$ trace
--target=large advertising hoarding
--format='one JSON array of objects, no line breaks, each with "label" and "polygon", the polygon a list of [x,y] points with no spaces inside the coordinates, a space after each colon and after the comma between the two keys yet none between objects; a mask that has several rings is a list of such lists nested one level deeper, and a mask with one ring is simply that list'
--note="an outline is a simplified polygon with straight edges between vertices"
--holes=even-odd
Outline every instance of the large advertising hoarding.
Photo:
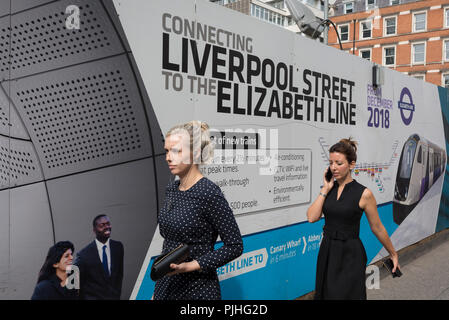
[{"label": "large advertising hoarding", "polygon": [[[57,241],[71,240],[78,251],[93,240],[92,218],[101,213],[109,214],[112,222],[112,238],[124,243],[125,255],[122,299],[151,299],[155,287],[149,272],[153,260],[161,251],[163,240],[157,228],[157,213],[164,200],[164,189],[171,177],[165,162],[163,135],[172,126],[195,119],[209,123],[216,148],[213,164],[201,167],[203,174],[220,186],[234,213],[243,236],[244,252],[240,257],[217,270],[224,299],[292,299],[314,290],[316,261],[322,236],[323,220],[313,224],[307,222],[306,211],[319,192],[330,146],[342,138],[352,136],[358,143],[358,161],[352,177],[370,189],[376,197],[380,217],[397,249],[401,249],[449,226],[448,187],[446,176],[449,99],[445,89],[382,68],[384,82],[376,89],[372,84],[372,63],[298,35],[284,29],[203,0],[42,0],[36,1],[0,1],[0,112],[0,299],[29,299],[48,248]],[[362,217],[360,235],[371,263],[387,255]]]},{"label": "large advertising hoarding", "polygon": [[[316,259],[322,235],[323,220],[314,224],[307,223],[306,210],[319,192],[323,173],[328,164],[328,147],[342,138],[352,136],[359,144],[357,165],[352,176],[372,191],[376,197],[380,217],[396,248],[400,249],[434,233],[437,225],[446,159],[446,147],[442,111],[446,103],[435,86],[387,69],[382,69],[384,82],[376,89],[372,84],[372,63],[297,35],[278,27],[204,1],[117,1],[115,5],[161,128],[165,133],[172,125],[194,119],[206,121],[216,133],[217,148],[215,162],[203,168],[203,173],[221,187],[234,212],[244,237],[244,255],[217,270],[225,299],[292,299],[314,289]],[[132,297],[138,299],[150,299],[154,284],[149,278],[149,268],[154,257],[160,252],[162,239],[157,231],[151,243]],[[364,216],[361,226],[361,238],[366,248],[369,261],[373,262],[386,255]]]}]

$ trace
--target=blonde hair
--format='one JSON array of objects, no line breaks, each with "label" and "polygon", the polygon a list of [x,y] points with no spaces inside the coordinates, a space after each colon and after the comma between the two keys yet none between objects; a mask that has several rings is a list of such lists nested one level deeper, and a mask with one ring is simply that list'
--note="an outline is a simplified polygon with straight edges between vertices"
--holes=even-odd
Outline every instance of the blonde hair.
[{"label": "blonde hair", "polygon": [[194,120],[189,122],[172,127],[166,134],[166,138],[171,135],[178,134],[183,134],[187,133],[190,138],[190,151],[193,152],[193,160],[195,164],[208,164],[212,162],[214,151],[214,145],[210,138],[209,125],[205,122]]}]

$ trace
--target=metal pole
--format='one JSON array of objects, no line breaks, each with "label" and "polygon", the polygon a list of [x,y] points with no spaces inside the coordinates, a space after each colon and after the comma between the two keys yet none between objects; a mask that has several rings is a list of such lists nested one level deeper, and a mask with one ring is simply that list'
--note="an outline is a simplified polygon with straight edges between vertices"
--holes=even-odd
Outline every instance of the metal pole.
[{"label": "metal pole", "polygon": [[[324,0],[324,20],[327,20],[328,18],[329,5],[329,1],[328,0]],[[325,25],[324,34],[324,44],[327,45],[328,43],[328,25]]]},{"label": "metal pole", "polygon": [[355,56],[355,48],[356,38],[355,40],[356,34],[356,19],[353,19],[353,53]]}]

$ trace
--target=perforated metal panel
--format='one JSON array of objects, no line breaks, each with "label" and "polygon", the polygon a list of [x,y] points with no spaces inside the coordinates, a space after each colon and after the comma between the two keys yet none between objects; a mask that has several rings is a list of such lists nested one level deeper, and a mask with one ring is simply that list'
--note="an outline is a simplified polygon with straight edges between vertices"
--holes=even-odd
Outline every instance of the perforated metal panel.
[{"label": "perforated metal panel", "polygon": [[[110,20],[107,15],[100,1],[84,0],[64,0],[50,3],[31,10],[18,13],[11,16],[11,79],[49,70],[109,56],[124,52],[123,48]],[[65,22],[70,14],[66,14],[66,8],[70,5],[77,5],[80,10],[80,29],[68,29]]]},{"label": "perforated metal panel", "polygon": [[[158,155],[163,154],[165,159],[164,140],[164,136],[159,125],[158,120],[155,113],[151,102],[149,98],[145,93],[145,85],[144,85],[137,66],[133,57],[132,54],[128,54],[129,59],[134,70],[140,91],[142,92],[143,103],[145,107],[150,129],[152,134],[153,152],[154,155]],[[169,172],[167,167],[165,172]]]},{"label": "perforated metal panel", "polygon": [[0,298],[3,299],[5,298],[5,292],[9,286],[10,277],[9,273],[10,265],[10,252],[11,248],[10,243],[10,216],[9,212],[10,204],[10,190],[4,190],[0,192],[0,258]]},{"label": "perforated metal panel", "polygon": [[10,212],[9,227],[10,225],[10,267],[8,276],[9,280],[6,292],[0,292],[1,299],[30,299],[34,289],[39,271],[45,259],[49,247],[54,244],[50,210],[45,183],[41,182],[21,187],[3,191],[9,192]]},{"label": "perforated metal panel", "polygon": [[11,97],[27,127],[35,145],[43,166],[45,177],[49,178],[132,160],[151,155],[148,131],[142,104],[126,55],[116,57],[25,78],[11,83]]},{"label": "perforated metal panel", "polygon": [[42,181],[43,177],[37,158],[36,153],[31,142],[12,139],[0,136],[0,189],[41,181]]},{"label": "perforated metal panel", "polygon": [[9,135],[9,104],[6,98],[7,97],[2,94],[2,90],[0,88],[0,133],[4,135]]},{"label": "perforated metal panel", "polygon": [[[11,3],[11,13],[15,13],[21,11],[35,7],[54,1],[55,0],[12,0]],[[1,1],[5,2],[9,2],[11,0],[0,0],[1,3]]]},{"label": "perforated metal panel", "polygon": [[9,59],[10,37],[10,18],[11,17],[7,16],[0,19],[0,82],[6,79],[9,79]]},{"label": "perforated metal panel", "polygon": [[16,110],[9,100],[5,91],[0,87],[0,134],[5,136],[9,136],[15,138],[30,140],[30,139],[25,127]]},{"label": "perforated metal panel", "polygon": [[10,1],[6,0],[2,0],[1,2],[0,0],[0,17],[4,16],[10,13]]}]

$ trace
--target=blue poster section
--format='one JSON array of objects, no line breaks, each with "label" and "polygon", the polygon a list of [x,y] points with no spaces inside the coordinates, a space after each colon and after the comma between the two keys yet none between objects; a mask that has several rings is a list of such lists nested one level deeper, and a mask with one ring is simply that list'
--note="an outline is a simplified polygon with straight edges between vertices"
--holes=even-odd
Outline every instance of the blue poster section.
[{"label": "blue poster section", "polygon": [[[244,252],[241,257],[217,270],[219,277],[224,279],[220,281],[223,299],[256,299],[283,300],[294,299],[309,292],[314,290],[317,258],[322,235],[324,220],[323,219],[313,224],[306,222],[287,226],[249,235],[244,237]],[[365,247],[369,261],[375,257],[382,246],[370,229],[368,221],[365,215],[361,219],[360,237]],[[378,207],[379,215],[389,235],[393,233],[397,227],[393,220],[392,209],[392,202]],[[150,278],[150,267],[147,271],[136,299],[151,299],[155,284]]]},{"label": "blue poster section", "polygon": [[[443,185],[439,211],[436,228],[435,232],[438,232],[449,227],[449,169],[448,162],[446,162],[446,168]],[[449,148],[449,98],[448,89],[442,87],[438,87],[438,91],[441,105],[442,114],[444,131],[446,144],[446,158],[449,162],[449,156],[448,154]]]}]

